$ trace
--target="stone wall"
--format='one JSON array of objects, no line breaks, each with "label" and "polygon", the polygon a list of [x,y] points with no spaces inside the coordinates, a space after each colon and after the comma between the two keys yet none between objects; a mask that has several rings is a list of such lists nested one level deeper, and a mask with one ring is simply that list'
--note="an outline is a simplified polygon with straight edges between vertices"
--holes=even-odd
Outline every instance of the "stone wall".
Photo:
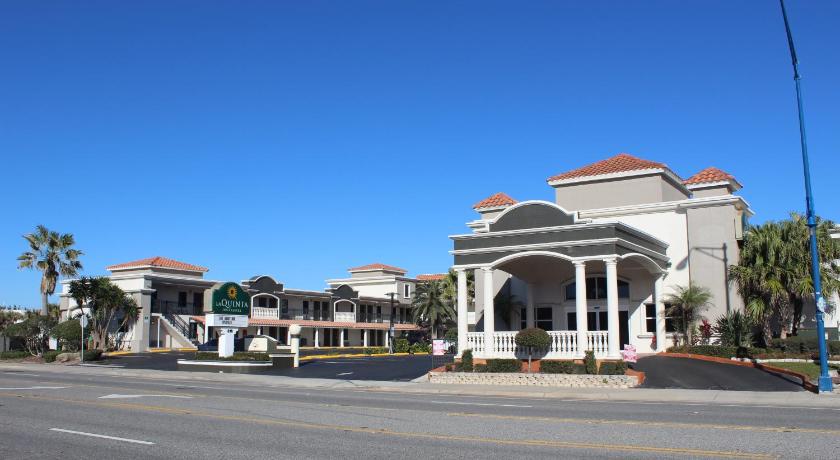
[{"label": "stone wall", "polygon": [[483,373],[455,372],[433,372],[428,373],[430,383],[445,384],[503,385],[530,386],[570,387],[585,388],[629,388],[638,386],[639,382],[637,376],[621,375],[591,375],[569,374]]}]

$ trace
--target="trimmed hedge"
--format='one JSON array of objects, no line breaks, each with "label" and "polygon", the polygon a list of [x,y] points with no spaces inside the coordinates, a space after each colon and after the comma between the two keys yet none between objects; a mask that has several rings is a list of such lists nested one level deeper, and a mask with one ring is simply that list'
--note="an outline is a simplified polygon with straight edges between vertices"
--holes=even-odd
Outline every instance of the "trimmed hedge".
[{"label": "trimmed hedge", "polygon": [[599,375],[624,375],[627,370],[627,363],[623,361],[606,361],[601,363],[599,370]]},{"label": "trimmed hedge", "polygon": [[102,355],[103,351],[98,349],[93,349],[91,350],[85,350],[84,355],[84,361],[95,361],[100,360]]},{"label": "trimmed hedge", "polygon": [[[772,339],[769,348],[773,350],[779,350],[791,353],[799,353],[803,354],[814,353],[818,353],[819,349],[818,340],[814,337],[802,337],[795,336],[784,339]],[[834,355],[840,355],[840,341],[826,341],[829,354]]]},{"label": "trimmed hedge", "polygon": [[526,328],[518,332],[515,337],[515,342],[518,346],[531,348],[537,350],[548,348],[551,343],[551,339],[548,333],[544,330],[540,328]]},{"label": "trimmed hedge", "polygon": [[728,358],[734,357],[738,355],[738,347],[728,346],[706,345],[697,345],[695,346],[688,346],[672,347],[667,350],[670,353],[694,354],[717,357]]},{"label": "trimmed hedge", "polygon": [[247,352],[236,352],[231,356],[222,358],[218,356],[218,352],[196,352],[194,359],[201,361],[244,361],[248,362],[263,361],[271,361],[271,360],[267,353]]},{"label": "trimmed hedge", "polygon": [[431,344],[421,343],[423,342],[418,342],[411,345],[408,352],[415,353],[431,353]]},{"label": "trimmed hedge", "polygon": [[467,372],[473,371],[474,366],[473,365],[473,354],[471,348],[463,351],[461,362],[460,362],[457,370]]},{"label": "trimmed hedge", "polygon": [[22,359],[30,357],[32,355],[26,351],[6,351],[4,352],[0,352],[0,360],[15,359]]},{"label": "trimmed hedge", "polygon": [[476,364],[473,368],[473,372],[482,373],[489,372],[488,369],[488,365],[486,364]]},{"label": "trimmed hedge", "polygon": [[400,338],[395,341],[394,351],[397,353],[408,353],[411,346],[408,340],[404,338]]},{"label": "trimmed hedge", "polygon": [[550,374],[585,374],[585,366],[582,364],[576,363],[572,361],[540,361],[540,372]]},{"label": "trimmed hedge", "polygon": [[496,373],[516,373],[521,372],[522,364],[518,359],[488,359],[486,362],[487,372]]},{"label": "trimmed hedge", "polygon": [[386,347],[366,347],[368,348],[363,348],[363,353],[367,355],[379,354],[383,354],[388,353],[388,348]]},{"label": "trimmed hedge", "polygon": [[55,361],[57,356],[64,352],[55,350],[51,350],[44,353],[42,357],[43,357],[44,362],[49,363],[51,363]]},{"label": "trimmed hedge", "polygon": [[594,356],[594,352],[590,350],[585,352],[584,362],[585,372],[587,374],[593,374],[591,375],[597,374],[597,362]]}]

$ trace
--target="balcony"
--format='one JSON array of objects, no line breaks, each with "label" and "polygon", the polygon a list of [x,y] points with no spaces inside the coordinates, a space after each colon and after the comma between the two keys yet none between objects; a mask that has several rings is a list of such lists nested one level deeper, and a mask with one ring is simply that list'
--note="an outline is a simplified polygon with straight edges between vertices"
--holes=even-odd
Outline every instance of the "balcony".
[{"label": "balcony", "polygon": [[153,300],[151,307],[151,312],[166,315],[203,315],[203,305],[191,303],[180,303],[176,301]]},{"label": "balcony", "polygon": [[[351,312],[337,312],[333,315],[328,311],[320,311],[316,312],[312,310],[275,308],[267,307],[252,307],[251,313],[251,317],[255,319],[274,319],[289,320],[312,321],[323,321],[351,323],[359,322],[368,323],[389,323],[390,319],[390,315],[386,314],[375,315],[377,314],[367,315],[361,312],[357,313]],[[403,315],[397,315],[395,318],[395,324],[413,324],[408,314]]]}]

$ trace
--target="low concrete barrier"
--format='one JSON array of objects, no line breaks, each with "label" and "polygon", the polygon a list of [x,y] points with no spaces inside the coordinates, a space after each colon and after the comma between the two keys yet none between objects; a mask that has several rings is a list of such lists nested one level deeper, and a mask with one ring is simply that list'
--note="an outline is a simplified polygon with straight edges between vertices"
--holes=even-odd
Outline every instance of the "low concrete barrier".
[{"label": "low concrete barrier", "polygon": [[440,372],[433,371],[428,373],[429,383],[447,384],[494,385],[541,386],[583,388],[631,388],[639,385],[639,378],[634,375],[599,375],[526,373]]}]

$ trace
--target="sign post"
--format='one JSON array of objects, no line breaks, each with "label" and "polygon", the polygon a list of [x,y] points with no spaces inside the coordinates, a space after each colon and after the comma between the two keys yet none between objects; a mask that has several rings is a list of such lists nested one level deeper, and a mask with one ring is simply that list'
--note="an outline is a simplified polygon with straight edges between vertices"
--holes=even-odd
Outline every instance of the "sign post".
[{"label": "sign post", "polygon": [[235,335],[239,328],[248,327],[248,316],[250,309],[250,296],[239,284],[232,282],[218,283],[205,292],[205,304],[210,306],[212,313],[205,316],[207,326],[221,327],[218,350],[219,357],[228,357],[233,355],[234,349]]},{"label": "sign post", "polygon": [[79,317],[79,321],[81,329],[81,339],[80,364],[84,364],[84,341],[85,343],[84,334],[85,328],[88,323],[87,315],[86,317],[84,314]]}]

